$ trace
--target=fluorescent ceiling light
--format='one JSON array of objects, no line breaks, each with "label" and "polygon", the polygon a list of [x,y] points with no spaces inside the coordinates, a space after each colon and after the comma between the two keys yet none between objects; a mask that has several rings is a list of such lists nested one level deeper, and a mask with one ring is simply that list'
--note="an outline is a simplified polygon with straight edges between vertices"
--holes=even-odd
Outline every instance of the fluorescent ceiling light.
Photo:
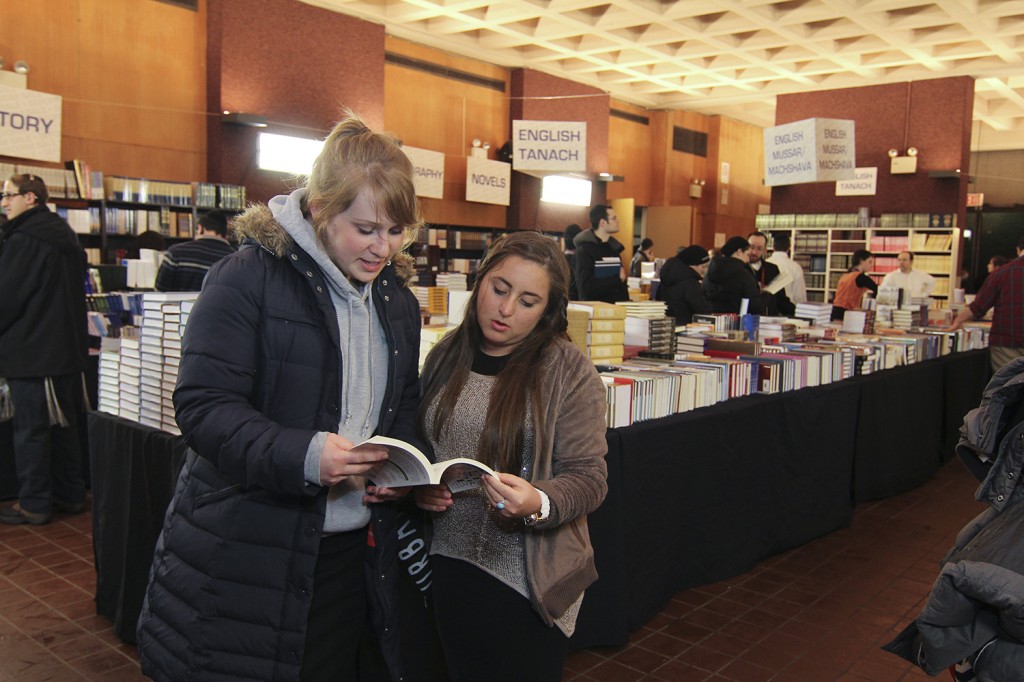
[{"label": "fluorescent ceiling light", "polygon": [[592,191],[592,182],[589,180],[565,176],[552,175],[542,178],[542,190],[541,201],[578,206],[590,206]]},{"label": "fluorescent ceiling light", "polygon": [[270,133],[259,133],[259,169],[286,172],[298,175],[308,176],[311,172],[313,164],[323,147],[324,141]]}]

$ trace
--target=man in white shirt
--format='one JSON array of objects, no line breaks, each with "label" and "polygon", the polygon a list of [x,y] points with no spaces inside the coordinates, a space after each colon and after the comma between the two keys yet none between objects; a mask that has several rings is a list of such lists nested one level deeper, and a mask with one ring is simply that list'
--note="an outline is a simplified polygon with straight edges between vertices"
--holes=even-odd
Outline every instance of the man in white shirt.
[{"label": "man in white shirt", "polygon": [[936,283],[934,277],[926,272],[913,269],[914,255],[909,251],[901,251],[898,256],[899,269],[886,274],[879,287],[894,287],[907,290],[911,298],[928,298],[934,290]]},{"label": "man in white shirt", "polygon": [[794,304],[806,302],[807,298],[804,271],[801,265],[791,259],[789,253],[790,245],[790,239],[788,235],[773,236],[773,253],[766,261],[776,265],[782,271],[788,271],[792,276],[792,281],[784,287],[786,295]]}]

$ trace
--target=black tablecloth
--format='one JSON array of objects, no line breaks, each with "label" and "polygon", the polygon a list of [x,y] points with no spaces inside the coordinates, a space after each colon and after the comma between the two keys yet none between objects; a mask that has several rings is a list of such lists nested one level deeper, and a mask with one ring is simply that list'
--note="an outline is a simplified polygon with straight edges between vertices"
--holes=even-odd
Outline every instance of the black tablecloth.
[{"label": "black tablecloth", "polygon": [[180,437],[100,412],[89,414],[91,459],[93,468],[93,533],[97,581],[96,596],[97,612],[113,621],[115,634],[123,640],[134,643],[136,624],[140,613],[155,545],[185,452],[184,442]]},{"label": "black tablecloth", "polygon": [[[571,646],[619,645],[652,617],[681,589],[722,580],[743,572],[770,555],[799,545],[850,523],[854,502],[895,494],[926,481],[952,451],[955,431],[967,410],[976,406],[989,375],[987,351],[972,351],[834,384],[771,396],[750,396],[691,412],[608,431],[609,494],[604,504],[588,518],[600,579],[587,591]],[[155,544],[184,454],[182,439],[108,415],[93,412],[89,419],[92,457],[98,612],[114,620],[116,635],[132,642]]]}]

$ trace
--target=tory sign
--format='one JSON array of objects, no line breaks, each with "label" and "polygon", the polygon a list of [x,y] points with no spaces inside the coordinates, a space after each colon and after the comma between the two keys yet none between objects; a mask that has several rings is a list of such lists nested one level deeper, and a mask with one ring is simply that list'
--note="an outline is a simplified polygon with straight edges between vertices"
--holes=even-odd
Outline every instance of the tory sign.
[{"label": "tory sign", "polygon": [[28,159],[57,162],[61,161],[61,125],[62,97],[25,89],[0,86],[0,155]]}]

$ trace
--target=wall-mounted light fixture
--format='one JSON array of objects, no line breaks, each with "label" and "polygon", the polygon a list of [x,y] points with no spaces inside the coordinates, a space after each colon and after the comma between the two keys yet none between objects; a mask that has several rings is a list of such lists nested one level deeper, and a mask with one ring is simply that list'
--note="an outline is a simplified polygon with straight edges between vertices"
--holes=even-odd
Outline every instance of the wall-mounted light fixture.
[{"label": "wall-mounted light fixture", "polygon": [[260,132],[259,137],[259,150],[258,165],[260,169],[291,173],[295,175],[309,175],[316,157],[320,154],[324,144],[323,140],[317,140]]},{"label": "wall-mounted light fixture", "polygon": [[896,148],[892,148],[888,150],[888,155],[891,160],[890,165],[890,170],[891,174],[911,174],[916,173],[918,151],[916,147],[907,147],[906,155],[901,156]]},{"label": "wall-mounted light fixture", "polygon": [[265,128],[269,125],[266,117],[262,115],[238,112],[223,111],[222,122],[227,124],[251,127]]},{"label": "wall-mounted light fixture", "polygon": [[27,61],[23,60],[17,60],[13,65],[14,72],[22,75],[26,75],[31,71],[30,66]]},{"label": "wall-mounted light fixture", "polygon": [[624,176],[605,172],[602,172],[597,175],[597,180],[603,182],[611,182],[620,181],[620,182],[625,180]]},{"label": "wall-mounted light fixture", "polygon": [[488,153],[491,146],[490,142],[483,142],[477,138],[473,138],[470,155],[475,158],[488,158]]},{"label": "wall-mounted light fixture", "polygon": [[689,187],[689,198],[698,199],[702,197],[702,191],[705,184],[705,180],[692,178]]},{"label": "wall-mounted light fixture", "polygon": [[591,180],[576,177],[557,175],[549,175],[542,178],[542,188],[541,201],[549,203],[556,203],[577,206],[590,206],[592,195],[592,184]]}]

